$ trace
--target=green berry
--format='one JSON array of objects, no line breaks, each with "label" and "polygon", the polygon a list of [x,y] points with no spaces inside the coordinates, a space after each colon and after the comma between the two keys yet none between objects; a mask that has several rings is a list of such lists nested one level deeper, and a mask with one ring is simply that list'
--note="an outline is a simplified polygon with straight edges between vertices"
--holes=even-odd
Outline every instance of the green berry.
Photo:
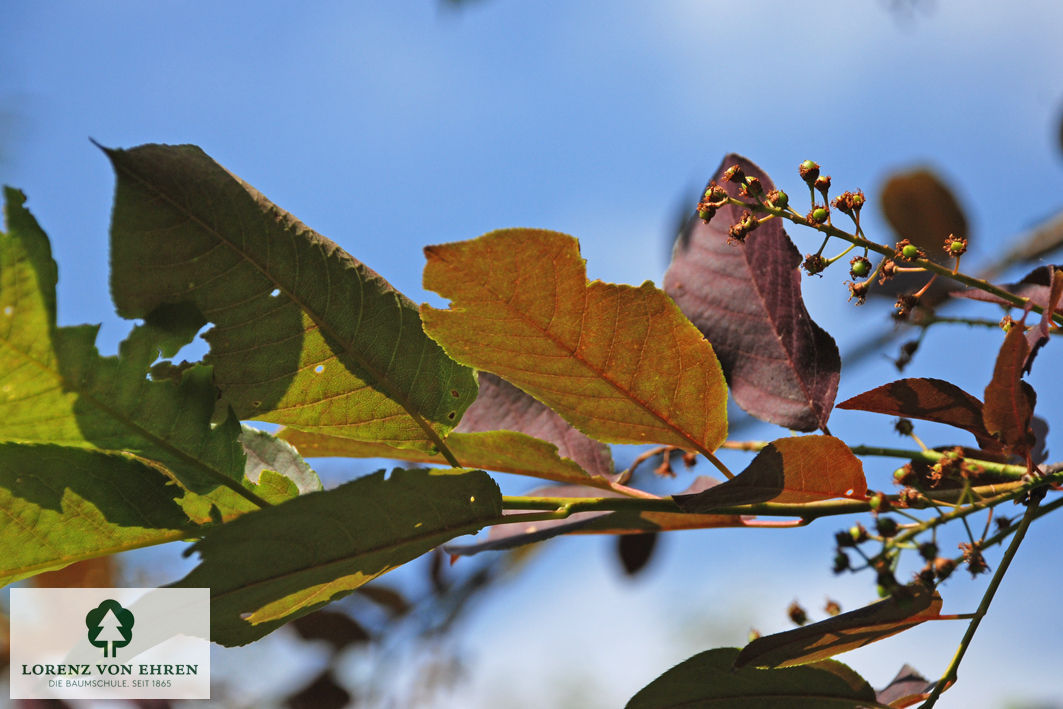
[{"label": "green berry", "polygon": [[814,185],[820,173],[820,169],[819,164],[811,160],[806,160],[799,165],[799,173],[801,177],[810,187]]},{"label": "green berry", "polygon": [[856,524],[849,529],[849,534],[854,543],[859,544],[867,540],[868,536],[867,530],[860,524]]},{"label": "green berry", "polygon": [[777,208],[782,209],[786,208],[788,204],[788,194],[782,191],[777,190],[769,195],[770,203]]},{"label": "green berry", "polygon": [[901,254],[904,258],[909,260],[917,258],[919,255],[919,251],[918,247],[912,244],[907,244],[902,247]]},{"label": "green berry", "polygon": [[829,212],[823,207],[816,207],[812,212],[812,219],[816,222],[822,224],[827,220]]},{"label": "green berry", "polygon": [[855,257],[850,262],[850,275],[854,278],[862,278],[867,276],[871,269],[870,261],[863,257]]}]

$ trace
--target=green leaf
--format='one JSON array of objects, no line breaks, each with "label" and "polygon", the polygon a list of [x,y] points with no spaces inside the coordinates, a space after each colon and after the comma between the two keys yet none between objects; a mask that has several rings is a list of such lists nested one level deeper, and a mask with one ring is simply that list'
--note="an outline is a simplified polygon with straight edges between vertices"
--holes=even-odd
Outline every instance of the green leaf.
[{"label": "green leaf", "polygon": [[578,429],[600,441],[618,443],[661,443],[710,453],[726,438],[726,383],[712,347],[666,295],[648,282],[637,288],[588,281],[576,239],[557,232],[515,228],[491,233],[474,240],[426,248],[425,286],[452,300],[451,309],[443,311],[424,305],[421,311],[426,330],[456,360],[499,375],[555,410]]},{"label": "green leaf", "polygon": [[[466,411],[459,426],[446,439],[446,445],[460,462],[467,467],[526,475],[559,482],[591,485],[608,489],[614,487],[613,465],[609,448],[577,431],[553,411],[527,394],[494,375],[482,371],[477,373],[479,388],[477,399]],[[284,428],[277,436],[291,442],[306,456],[378,457],[429,463],[445,463],[439,452],[399,448],[381,443],[364,442]]]},{"label": "green leaf", "polygon": [[215,326],[205,337],[212,348],[206,361],[214,367],[215,380],[239,418],[263,420],[330,435],[426,449],[452,428],[477,394],[471,371],[454,363],[423,332],[416,307],[376,273],[272,203],[194,146],[147,145],[129,150],[104,149],[116,170],[117,186],[112,227],[112,291],[120,316],[149,319],[161,306],[190,302]]},{"label": "green leaf", "polygon": [[261,483],[260,477],[264,471],[272,471],[289,480],[297,494],[321,490],[322,486],[320,479],[291,444],[268,433],[243,424],[240,440],[246,455],[245,478],[252,483]]},{"label": "green leaf", "polygon": [[126,456],[55,445],[0,443],[0,587],[46,570],[62,567],[77,561],[182,538],[194,534],[196,525],[182,506],[184,491],[159,471]]},{"label": "green leaf", "polygon": [[94,345],[97,328],[89,325],[56,329],[54,292],[57,275],[46,236],[23,205],[25,196],[7,188],[5,210],[7,233],[0,235],[0,413],[0,441],[52,443],[132,453],[164,465],[183,485],[202,493],[224,484],[239,490],[244,470],[244,456],[238,441],[239,424],[231,418],[215,428],[209,424],[216,397],[210,369],[199,365],[186,370],[180,378],[153,382],[145,374],[162,349],[174,347],[173,338],[149,323],[136,328],[121,346],[119,357],[100,357]]},{"label": "green leaf", "polygon": [[396,470],[388,477],[381,471],[331,490],[311,493],[247,515],[211,531],[190,550],[200,552],[202,563],[174,586],[211,588],[211,639],[226,646],[241,645],[262,637],[283,624],[347,594],[376,577],[424,553],[455,536],[472,533],[501,515],[501,496],[495,483],[483,471]]},{"label": "green leaf", "polygon": [[626,705],[626,709],[714,708],[729,709],[740,706],[746,709],[802,709],[879,707],[874,691],[866,681],[844,664],[831,660],[797,668],[779,669],[732,668],[738,653],[737,648],[718,648],[698,654],[667,671],[636,694]]}]

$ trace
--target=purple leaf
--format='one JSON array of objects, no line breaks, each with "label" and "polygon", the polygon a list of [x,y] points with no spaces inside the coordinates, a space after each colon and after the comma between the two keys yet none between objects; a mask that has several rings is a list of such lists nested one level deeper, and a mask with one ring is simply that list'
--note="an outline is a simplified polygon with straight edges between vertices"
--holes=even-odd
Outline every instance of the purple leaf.
[{"label": "purple leaf", "polygon": [[[771,220],[750,233],[742,244],[728,243],[728,228],[740,218],[741,210],[730,205],[720,209],[709,225],[692,215],[677,242],[671,264],[664,278],[664,289],[713,345],[737,404],[757,418],[803,432],[825,428],[836,395],[840,369],[840,358],[837,346],[829,334],[813,322],[803,302],[800,287],[800,254],[784,231],[780,220]],[[730,153],[712,178],[718,181],[724,169],[738,162],[747,176],[757,176],[766,192],[775,189],[769,177],[746,158]],[[724,187],[731,196],[737,196],[736,186],[725,182]]]},{"label": "purple leaf", "polygon": [[609,447],[590,438],[570,425],[548,407],[496,375],[481,371],[478,375],[479,392],[474,402],[466,411],[459,425],[453,430],[457,433],[475,433],[499,430],[509,430],[529,435],[557,445],[559,456],[570,459],[593,476],[612,478],[613,464]]},{"label": "purple leaf", "polygon": [[[999,287],[1020,297],[1029,298],[1032,303],[1042,308],[1047,308],[1051,290],[1052,269],[1063,269],[1063,265],[1056,266],[1040,266],[1029,273],[1016,283],[1003,284]],[[954,291],[949,294],[953,297],[969,299],[993,303],[1009,308],[1013,306],[1007,301],[1000,297],[977,288],[970,288],[965,290]]]},{"label": "purple leaf", "polygon": [[1050,271],[1047,300],[1039,323],[1026,332],[1026,336],[1029,347],[1029,351],[1024,362],[1023,369],[1024,373],[1030,373],[1034,360],[1041,348],[1047,344],[1050,338],[1050,329],[1054,324],[1052,317],[1053,312],[1057,310],[1060,300],[1063,295],[1063,269],[1055,267],[1048,267]]},{"label": "purple leaf", "polygon": [[865,411],[908,418],[913,418],[941,423],[966,430],[973,434],[981,447],[991,450],[999,450],[1000,444],[987,432],[983,418],[984,404],[978,399],[950,382],[932,378],[906,378],[882,385],[838,404],[836,408]]}]

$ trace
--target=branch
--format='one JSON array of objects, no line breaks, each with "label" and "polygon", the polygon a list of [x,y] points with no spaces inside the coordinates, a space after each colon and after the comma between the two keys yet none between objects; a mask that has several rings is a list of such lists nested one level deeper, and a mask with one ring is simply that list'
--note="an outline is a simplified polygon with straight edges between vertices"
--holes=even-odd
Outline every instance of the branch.
[{"label": "branch", "polygon": [[970,623],[950,664],[925,702],[921,705],[920,709],[929,709],[935,705],[942,692],[957,679],[959,665],[982,619],[986,614],[995,594],[1031,523],[1037,515],[1037,501],[1035,497],[1030,502],[1011,543],[1005,552],[997,569]]}]

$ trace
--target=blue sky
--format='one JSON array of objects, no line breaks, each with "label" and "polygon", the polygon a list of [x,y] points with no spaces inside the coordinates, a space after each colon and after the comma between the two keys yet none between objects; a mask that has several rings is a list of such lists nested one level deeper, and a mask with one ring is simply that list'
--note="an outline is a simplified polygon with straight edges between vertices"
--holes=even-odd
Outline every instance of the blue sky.
[{"label": "blue sky", "polygon": [[[433,0],[401,2],[35,2],[11,0],[0,31],[0,182],[21,188],[52,239],[59,270],[60,323],[102,322],[101,348],[112,352],[128,327],[114,316],[107,285],[107,234],[113,179],[107,160],[87,140],[124,148],[146,142],[195,143],[276,202],[374,268],[414,300],[423,301],[421,247],[511,226],[549,227],[579,236],[591,276],[617,282],[661,281],[677,211],[688,207],[724,153],[737,150],[758,162],[791,196],[802,193],[795,166],[806,157],[820,161],[838,189],[863,188],[871,199],[890,170],[928,163],[950,180],[974,226],[972,262],[1060,207],[1063,166],[1055,140],[1063,99],[1062,4],[1048,0],[1014,4],[936,0],[910,14],[889,12],[887,2],[725,3],[687,0],[539,4],[520,0],[477,0],[460,12]],[[527,680],[529,702],[591,686],[585,706],[616,706],[650,678],[702,647],[741,643],[749,625],[768,631],[785,628],[784,607],[796,597],[814,606],[827,594],[852,607],[869,599],[871,578],[835,579],[828,572],[833,524],[823,522],[800,532],[698,532],[670,538],[650,577],[632,587],[621,584],[601,539],[568,539],[544,553],[528,576],[484,605],[467,634],[474,676],[455,706],[493,706],[506,687]],[[1063,685],[1049,668],[1059,665],[1060,620],[1030,610],[1049,600],[1059,572],[1037,561],[1055,558],[1051,538],[1063,525],[1050,521],[1034,529],[943,706],[998,706],[1008,697],[1033,697],[1063,705]],[[906,659],[931,676],[944,669],[963,628],[938,624],[845,657],[876,684],[885,683]],[[992,358],[969,353],[995,345],[996,332],[932,331],[907,375],[947,377],[979,395],[992,370]],[[843,274],[831,271],[805,287],[811,311],[846,346],[883,327],[882,308],[846,304]],[[897,443],[885,417],[839,411],[831,430],[852,442]],[[511,646],[529,618],[549,613],[593,632],[565,631],[560,651],[550,633],[529,634],[527,658]],[[884,358],[843,373],[840,399],[897,377]],[[1039,412],[1060,421],[1050,363],[1059,354],[1047,349],[1032,380],[1042,393]],[[958,577],[946,586],[946,613],[972,610],[984,585]],[[889,461],[868,463],[871,487],[888,487]],[[818,239],[790,230],[801,251],[815,250]],[[892,239],[876,217],[865,222],[872,238]],[[324,463],[325,474],[346,474],[352,467]],[[1063,439],[1054,431],[1049,447],[1063,451]],[[750,435],[785,435],[765,426]]]}]

